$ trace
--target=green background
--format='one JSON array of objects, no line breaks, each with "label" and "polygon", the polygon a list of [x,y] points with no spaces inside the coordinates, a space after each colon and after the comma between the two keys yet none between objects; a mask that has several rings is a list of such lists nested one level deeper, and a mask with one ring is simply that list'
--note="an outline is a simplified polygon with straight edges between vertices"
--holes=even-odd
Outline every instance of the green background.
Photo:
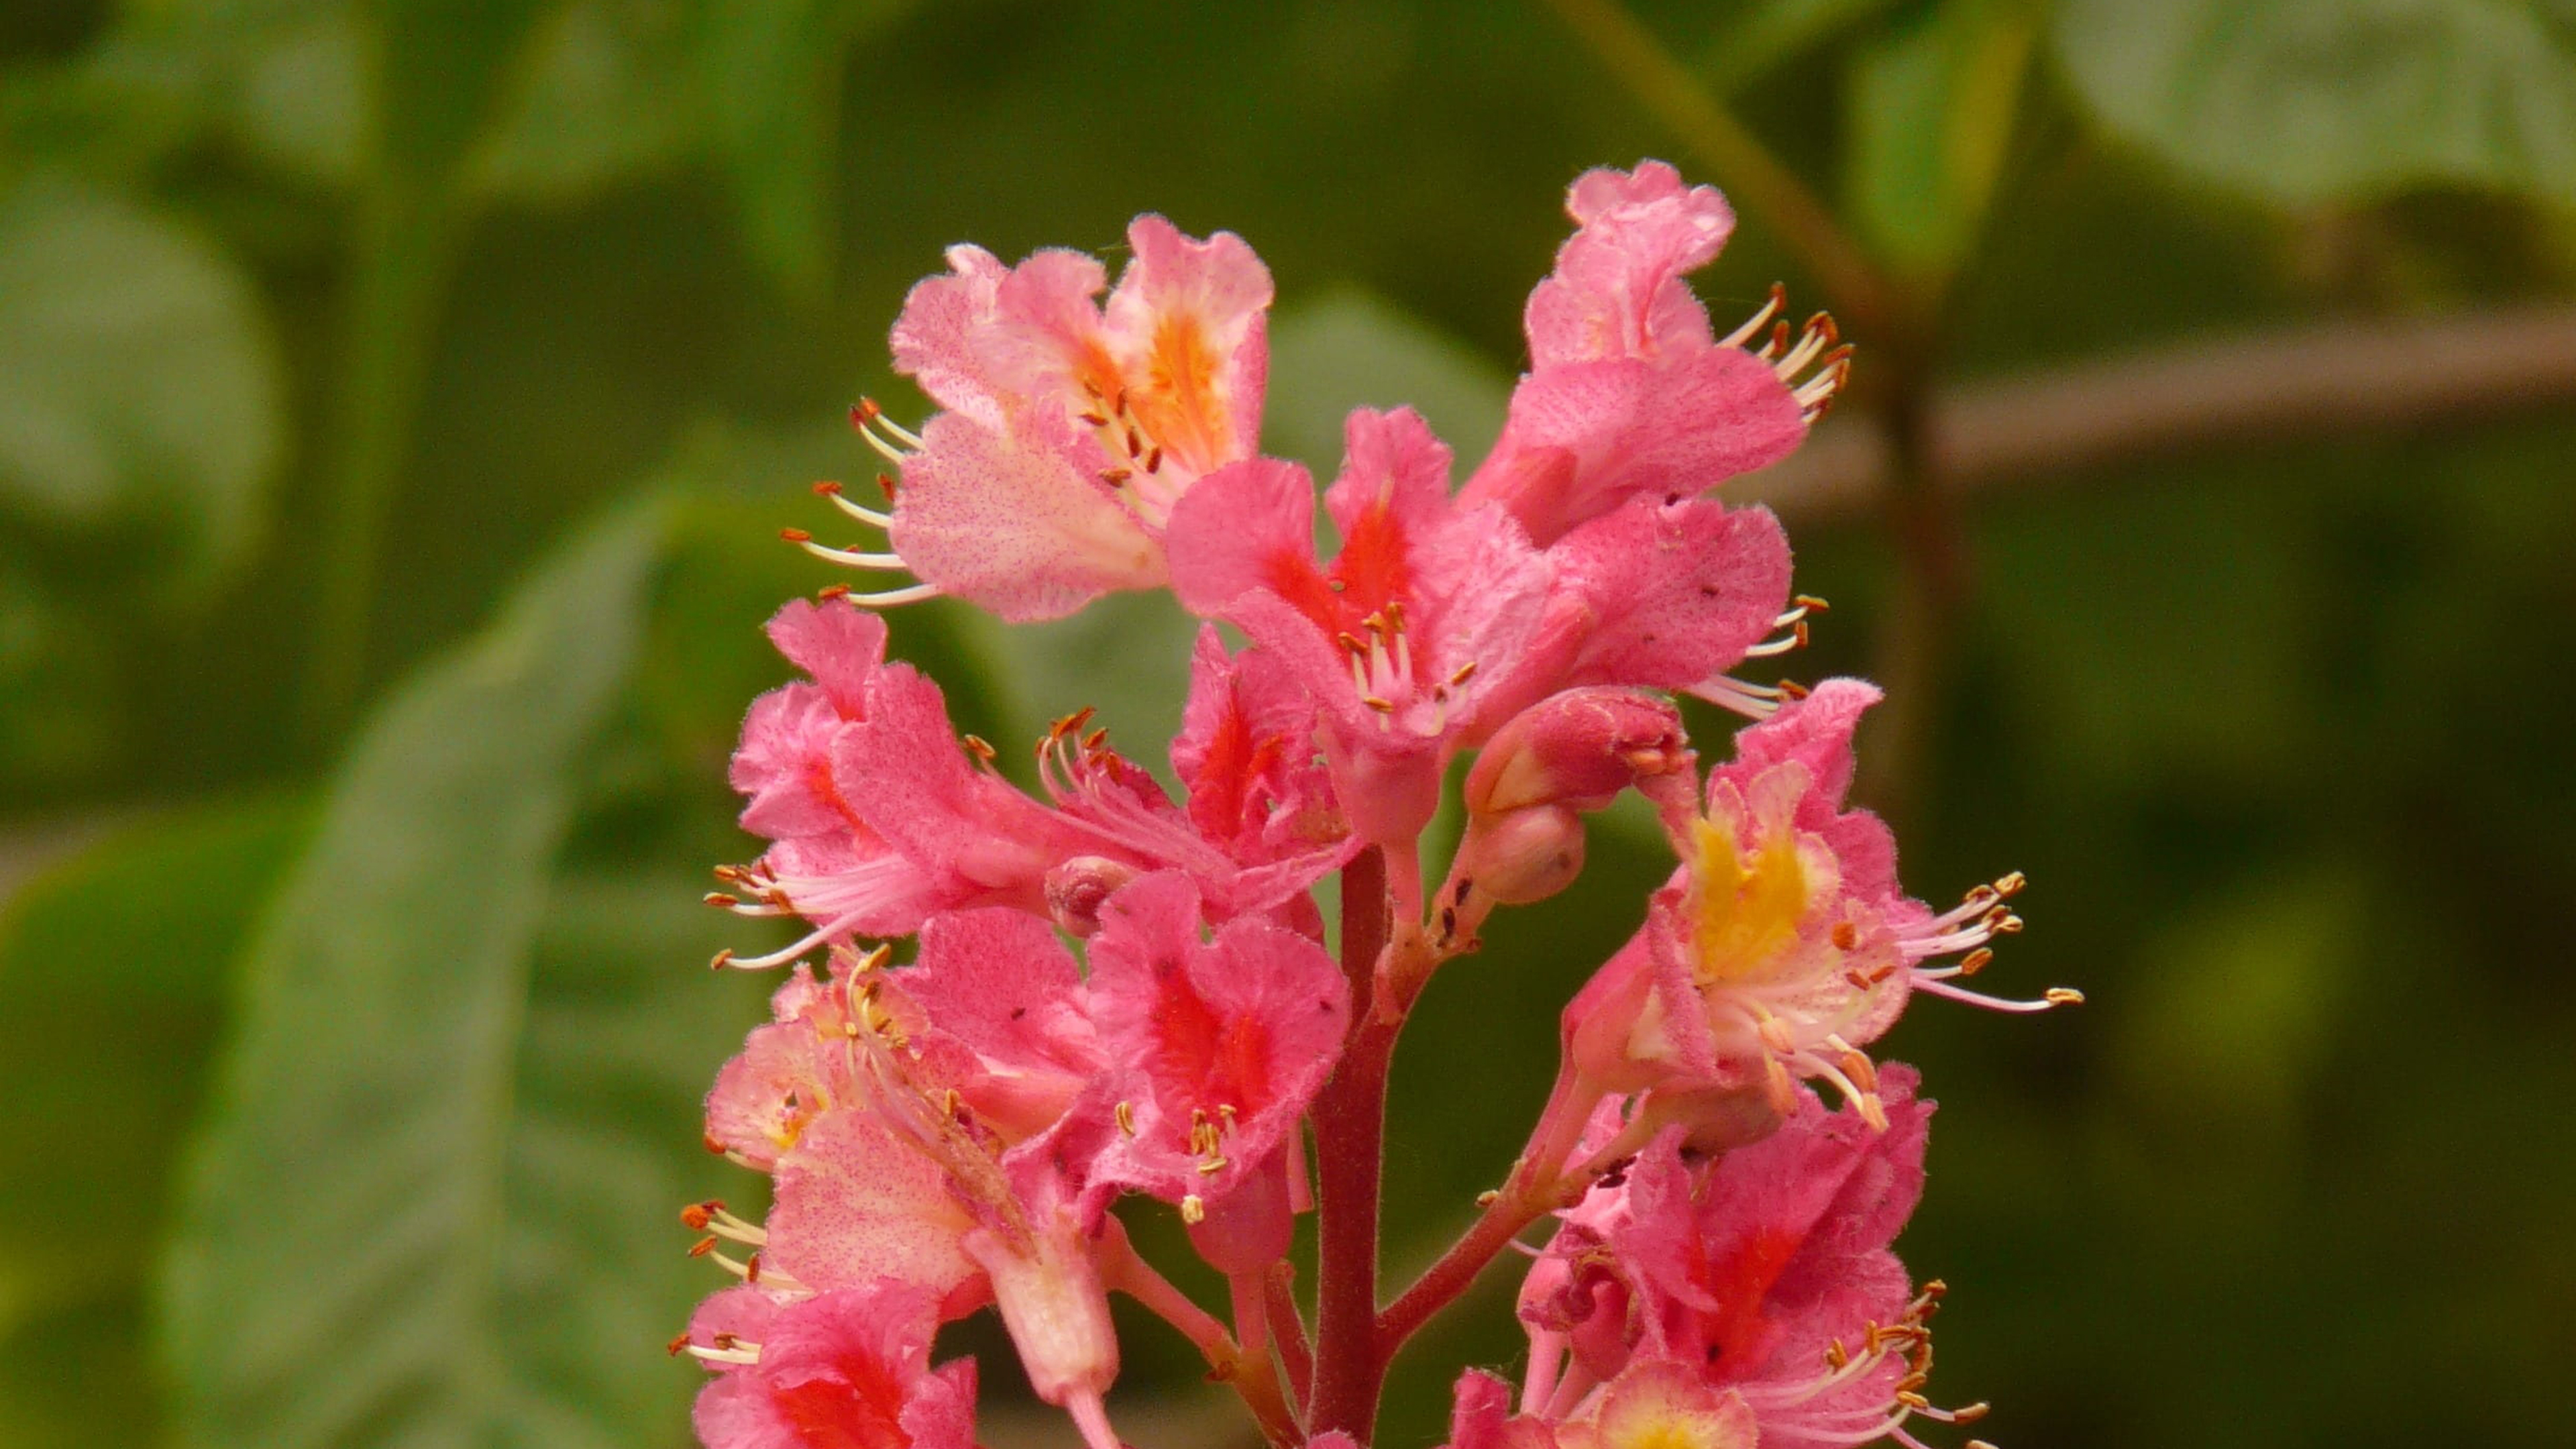
[{"label": "green background", "polygon": [[[1934,1394],[1998,1405],[1981,1433],[2009,1446],[2525,1444],[2564,1437],[2561,1325],[2576,1319],[2575,984],[2576,440],[2564,305],[2576,278],[2576,8],[2561,0],[1732,0],[1731,4],[1277,3],[173,0],[18,2],[0,13],[0,1084],[0,1442],[11,1446],[682,1445],[694,1371],[661,1352],[714,1272],[683,1257],[682,1201],[757,1187],[697,1148],[696,1095],[758,1010],[759,983],[701,970],[714,948],[761,938],[695,905],[709,864],[748,857],[722,769],[744,703],[785,673],[756,631],[777,602],[834,580],[774,534],[829,524],[808,483],[874,472],[839,418],[862,391],[918,418],[881,345],[905,289],[951,241],[1117,252],[1135,211],[1249,237],[1280,281],[1269,447],[1329,466],[1343,408],[1414,400],[1472,454],[1521,360],[1519,305],[1564,234],[1560,192],[1581,168],[1665,155],[1737,194],[1745,224],[1698,288],[1727,322],[1784,278],[1801,313],[1828,287],[1811,242],[1743,187],[1730,117],[1822,203],[1895,305],[1848,322],[1860,379],[1828,433],[1984,384],[2323,325],[2516,314],[2561,319],[2536,383],[2385,426],[2284,415],[2125,461],[2043,462],[1897,518],[1775,491],[1800,549],[1799,588],[1835,601],[1795,674],[1874,670],[1911,691],[1865,738],[1915,893],[1936,900],[2020,867],[2030,925],[1985,978],[2012,995],[2071,983],[2091,1004],[2033,1020],[1922,1002],[1880,1049],[1923,1066],[1943,1108],[1908,1264],[1952,1285]],[[1398,1061],[1389,1181],[1392,1264],[1424,1262],[1506,1164],[1552,1070],[1555,1008],[1637,918],[1662,847],[1614,814],[1576,891],[1500,919],[1431,992]],[[1013,632],[934,604],[898,616],[897,649],[943,678],[961,727],[1007,741],[1088,702],[1145,758],[1173,725],[1187,628],[1164,599],[1120,599],[1067,623]],[[1398,1365],[1385,1442],[1433,1444],[1460,1363],[1510,1364],[1518,1341],[1498,1279]],[[1244,1443],[1182,1344],[1139,1323],[1113,1411],[1143,1445]],[[1071,1441],[1030,1407],[995,1333],[977,1324],[991,1445]],[[1649,61],[1598,43],[1620,13],[1642,22]]]}]

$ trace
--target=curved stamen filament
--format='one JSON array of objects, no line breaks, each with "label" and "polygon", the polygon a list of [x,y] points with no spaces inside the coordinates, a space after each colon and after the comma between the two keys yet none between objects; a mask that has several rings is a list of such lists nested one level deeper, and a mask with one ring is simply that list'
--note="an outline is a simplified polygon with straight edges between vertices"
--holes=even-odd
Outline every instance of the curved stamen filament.
[{"label": "curved stamen filament", "polygon": [[1740,347],[1762,332],[1786,306],[1787,296],[1785,285],[1775,281],[1763,306],[1736,329],[1721,340],[1717,345],[1727,347]]}]

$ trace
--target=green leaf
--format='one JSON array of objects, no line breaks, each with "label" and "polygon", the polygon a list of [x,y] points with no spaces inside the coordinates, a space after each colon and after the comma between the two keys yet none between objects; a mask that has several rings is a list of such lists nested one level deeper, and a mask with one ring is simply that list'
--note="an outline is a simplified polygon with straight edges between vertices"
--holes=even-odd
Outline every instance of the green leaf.
[{"label": "green leaf", "polygon": [[741,922],[706,908],[689,879],[575,878],[556,886],[538,935],[503,1176],[502,1225],[490,1303],[509,1368],[485,1442],[609,1448],[690,1443],[685,1402],[704,1376],[662,1350],[696,1300],[730,1280],[686,1254],[678,1207],[714,1194],[738,1198],[747,1176],[708,1156],[697,1129],[703,1096],[720,1065],[762,1017],[759,995],[773,980],[734,973],[710,975],[701,964],[721,946],[746,944]]},{"label": "green leaf", "polygon": [[626,511],[586,533],[532,579],[487,632],[410,680],[363,733],[329,796],[317,839],[279,895],[245,957],[240,1003],[167,1262],[162,1317],[188,1443],[279,1448],[481,1443],[527,1418],[503,1287],[515,1269],[505,1210],[515,1076],[528,1014],[529,959],[550,866],[571,809],[573,767],[626,676],[663,519],[659,506]]},{"label": "green leaf", "polygon": [[147,1267],[160,1234],[182,1131],[202,1094],[230,967],[256,908],[304,838],[310,813],[300,796],[268,796],[196,806],[129,822],[42,869],[10,894],[0,927],[0,1074],[13,1084],[10,1111],[0,1115],[0,1161],[11,1163],[11,1190],[27,1202],[66,1205],[39,1235],[13,1235],[0,1246],[0,1441],[26,1449],[148,1442],[162,1410],[138,1351]]},{"label": "green leaf", "polygon": [[2301,206],[2372,197],[2427,183],[2453,183],[2576,201],[2576,10],[2518,0],[2123,0],[2068,0],[2057,42],[2075,88],[2109,125],[2176,166],[2265,199]]},{"label": "green leaf", "polygon": [[176,581],[201,584],[242,555],[259,534],[282,441],[283,390],[276,350],[253,290],[228,257],[207,242],[130,200],[62,181],[40,177],[0,195],[0,506],[60,527],[131,527],[152,545],[145,557],[173,564]]},{"label": "green leaf", "polygon": [[1412,405],[1468,464],[1481,457],[1501,432],[1511,381],[1476,351],[1393,304],[1356,288],[1332,290],[1280,316],[1273,328],[1263,451],[1305,462],[1321,480],[1332,477],[1341,459],[1344,419],[1353,407]]},{"label": "green leaf", "polygon": [[484,193],[558,201],[580,198],[621,179],[653,171],[683,154],[697,139],[696,119],[685,95],[675,99],[673,77],[684,77],[691,62],[689,8],[669,0],[572,0],[546,15],[531,37],[529,54],[476,162],[475,187]]},{"label": "green leaf", "polygon": [[2010,143],[2038,24],[2029,7],[2014,0],[1947,0],[1915,23],[1869,45],[1856,58],[1846,105],[1851,138],[1844,175],[1848,206],[1876,251],[1908,272],[1938,278],[1953,273],[1975,247]]},{"label": "green leaf", "polygon": [[828,284],[835,239],[832,202],[840,176],[836,158],[845,49],[854,37],[885,26],[912,8],[910,0],[785,0],[765,5],[709,4],[703,11],[694,56],[712,157],[731,185],[747,251],[793,296],[818,299]]}]

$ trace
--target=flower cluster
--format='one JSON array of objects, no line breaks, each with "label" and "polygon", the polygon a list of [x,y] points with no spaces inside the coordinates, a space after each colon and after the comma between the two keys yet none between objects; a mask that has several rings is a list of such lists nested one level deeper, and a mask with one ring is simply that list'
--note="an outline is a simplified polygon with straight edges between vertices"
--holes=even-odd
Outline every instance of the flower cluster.
[{"label": "flower cluster", "polygon": [[[1887,1247],[1918,1196],[1927,1117],[1912,1071],[1865,1054],[1916,990],[2020,1010],[1959,986],[2018,923],[2011,875],[1938,912],[1903,893],[1886,827],[1844,803],[1866,683],[1753,683],[1735,671],[1803,643],[1818,601],[1790,595],[1790,550],[1774,517],[1707,492],[1794,449],[1846,379],[1831,321],[1779,322],[1780,296],[1722,336],[1682,278],[1717,255],[1733,224],[1723,198],[1655,162],[1576,181],[1573,234],[1525,310],[1531,361],[1493,454],[1456,484],[1450,451],[1411,410],[1354,412],[1339,476],[1320,492],[1302,467],[1259,454],[1271,278],[1243,241],[1138,218],[1117,285],[1090,256],[1045,250],[1011,267],[968,245],[913,291],[892,334],[895,360],[940,409],[916,432],[863,402],[854,424],[894,465],[881,511],[820,485],[883,549],[789,537],[825,559],[914,581],[787,604],[768,632],[804,676],[753,703],[731,769],[760,858],[722,871],[716,905],[801,923],[790,947],[718,966],[793,968],[707,1100],[707,1145],[772,1179],[762,1222],[707,1201],[686,1209],[699,1252],[734,1275],[673,1345],[709,1369],[696,1423],[710,1449],[965,1449],[974,1442],[975,1364],[932,1362],[939,1327],[992,1306],[1037,1397],[1066,1411],[1092,1449],[1116,1449],[1105,1400],[1120,1365],[1107,1295],[1125,1293],[1189,1338],[1277,1445],[1366,1443],[1388,1358],[1510,1244],[1553,1217],[1518,1300],[1533,1351],[1519,1390],[1478,1370],[1458,1382],[1454,1449],[1820,1449],[1911,1437],[1910,1421],[1972,1418],[1923,1397],[1937,1284],[1915,1285]],[[1653,805],[1679,862],[1636,934],[1565,1008],[1559,1078],[1527,1148],[1452,1252],[1383,1306],[1375,1278],[1385,1072],[1404,1018],[1433,970],[1474,948],[1498,911],[1560,892],[1584,867],[1584,818],[1633,789]],[[1167,778],[1131,761],[1077,713],[1046,732],[1027,788],[951,723],[938,685],[887,654],[881,608],[946,595],[1013,621],[1056,617],[1122,589],[1163,589],[1204,622]],[[1231,1296],[1222,1316],[1190,1300],[1135,1251],[1118,1213],[1135,1196],[1170,1204]],[[1673,696],[1708,699],[1748,718],[1726,762],[1703,773]],[[1462,839],[1432,883],[1421,838],[1465,753]],[[1311,1310],[1287,1261],[1297,1215],[1322,1210]],[[1339,872],[1341,921],[1329,931],[1314,888]]]}]

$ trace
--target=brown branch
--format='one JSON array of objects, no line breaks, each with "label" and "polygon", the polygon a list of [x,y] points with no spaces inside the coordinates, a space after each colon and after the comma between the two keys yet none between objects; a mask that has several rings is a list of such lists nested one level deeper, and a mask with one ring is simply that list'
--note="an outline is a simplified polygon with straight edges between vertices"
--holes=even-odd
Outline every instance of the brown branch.
[{"label": "brown branch", "polygon": [[[2564,304],[2419,319],[2309,325],[1938,389],[1928,403],[1926,462],[1934,486],[1964,495],[2098,468],[2230,444],[2295,441],[2354,432],[2449,426],[2576,403],[2576,307]],[[1826,425],[1800,452],[1728,489],[1730,498],[1768,503],[1793,522],[1848,521],[1877,514],[1891,475],[1890,449],[1873,419],[1852,416]]]}]

